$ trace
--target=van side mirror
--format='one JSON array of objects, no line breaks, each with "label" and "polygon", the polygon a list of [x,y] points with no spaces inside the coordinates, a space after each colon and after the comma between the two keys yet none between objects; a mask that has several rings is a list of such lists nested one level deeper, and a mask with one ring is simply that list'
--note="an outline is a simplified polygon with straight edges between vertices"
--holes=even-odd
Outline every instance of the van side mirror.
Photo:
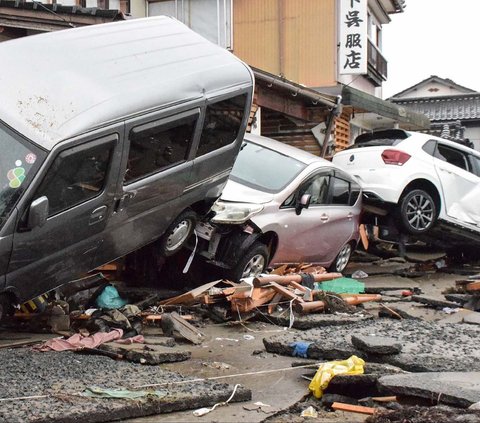
[{"label": "van side mirror", "polygon": [[48,216],[49,208],[49,201],[46,196],[42,196],[31,203],[28,215],[27,224],[27,229],[32,229],[36,227],[42,227],[46,222]]},{"label": "van side mirror", "polygon": [[297,201],[295,208],[296,214],[298,215],[302,214],[301,213],[304,208],[309,208],[311,200],[311,195],[309,194],[303,194]]}]

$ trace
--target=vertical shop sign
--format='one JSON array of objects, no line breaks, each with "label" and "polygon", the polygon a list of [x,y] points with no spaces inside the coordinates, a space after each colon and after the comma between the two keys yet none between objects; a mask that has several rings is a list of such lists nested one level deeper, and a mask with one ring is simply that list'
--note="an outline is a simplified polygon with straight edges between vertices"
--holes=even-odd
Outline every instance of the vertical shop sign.
[{"label": "vertical shop sign", "polygon": [[368,41],[367,34],[367,0],[340,0],[340,30],[339,67],[339,74],[367,74],[367,45]]}]

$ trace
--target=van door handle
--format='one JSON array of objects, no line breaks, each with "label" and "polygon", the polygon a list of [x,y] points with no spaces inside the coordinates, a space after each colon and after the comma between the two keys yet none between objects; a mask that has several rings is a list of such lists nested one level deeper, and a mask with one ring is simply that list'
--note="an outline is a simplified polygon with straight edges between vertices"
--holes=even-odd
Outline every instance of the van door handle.
[{"label": "van door handle", "polygon": [[347,216],[348,220],[352,220],[353,216],[354,216],[353,213],[349,212]]},{"label": "van door handle", "polygon": [[323,222],[327,222],[329,220],[329,216],[327,214],[323,214],[320,216],[320,220]]},{"label": "van door handle", "polygon": [[92,225],[102,221],[105,219],[107,211],[107,206],[103,206],[99,207],[92,212],[90,216],[89,223],[89,225]]},{"label": "van door handle", "polygon": [[123,196],[118,199],[117,199],[114,211],[117,212],[121,212],[125,207],[128,203],[129,200],[134,197],[134,194],[130,193],[125,193]]}]

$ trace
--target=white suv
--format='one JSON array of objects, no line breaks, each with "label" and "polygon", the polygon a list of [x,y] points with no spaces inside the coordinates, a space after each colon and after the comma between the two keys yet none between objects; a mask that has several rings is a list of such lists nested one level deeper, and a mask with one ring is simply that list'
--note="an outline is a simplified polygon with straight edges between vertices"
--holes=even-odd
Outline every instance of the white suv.
[{"label": "white suv", "polygon": [[366,203],[374,204],[392,212],[402,229],[408,233],[418,235],[426,233],[440,220],[462,226],[462,227],[480,233],[480,153],[472,149],[451,141],[425,134],[394,129],[360,135],[353,146],[336,154],[333,158],[333,162],[357,177],[362,186]]}]

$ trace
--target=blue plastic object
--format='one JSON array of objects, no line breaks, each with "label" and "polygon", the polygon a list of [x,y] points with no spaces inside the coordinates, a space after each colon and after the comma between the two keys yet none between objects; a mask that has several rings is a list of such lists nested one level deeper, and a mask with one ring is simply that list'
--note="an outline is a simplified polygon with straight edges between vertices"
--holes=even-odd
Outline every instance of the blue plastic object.
[{"label": "blue plastic object", "polygon": [[121,298],[116,288],[111,285],[107,285],[104,289],[100,295],[96,298],[96,304],[98,308],[109,309],[117,309],[122,307],[127,304],[127,301]]}]

